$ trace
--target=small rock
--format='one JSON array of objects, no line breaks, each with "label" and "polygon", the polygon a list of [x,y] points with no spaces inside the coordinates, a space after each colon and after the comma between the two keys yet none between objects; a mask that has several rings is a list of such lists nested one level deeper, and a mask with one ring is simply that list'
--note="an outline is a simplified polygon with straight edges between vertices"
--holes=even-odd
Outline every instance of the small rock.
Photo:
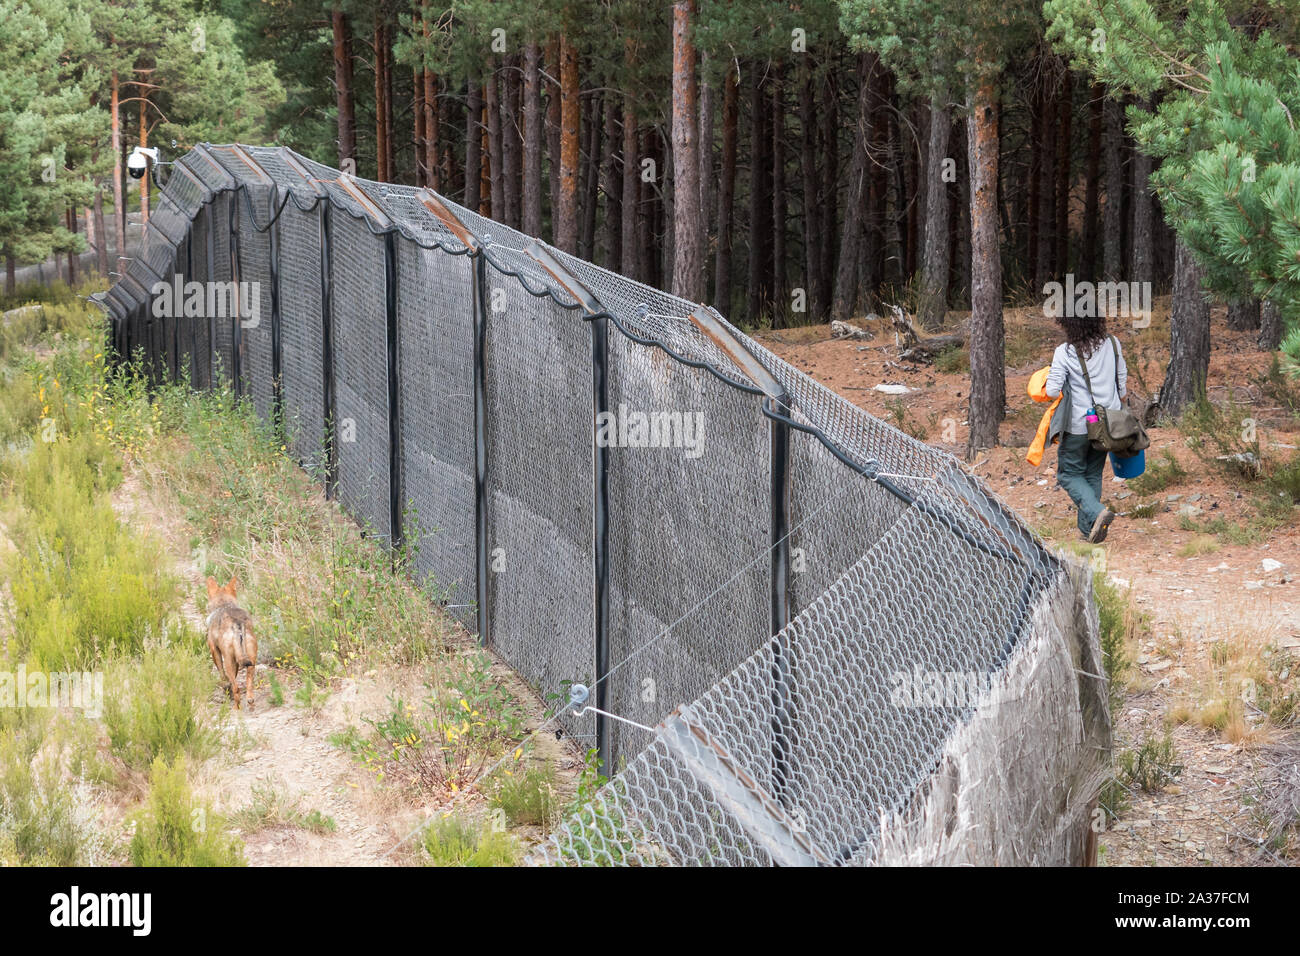
[{"label": "small rock", "polygon": [[1188,502],[1197,502],[1203,499],[1204,495],[1197,493],[1189,496],[1187,499]]},{"label": "small rock", "polygon": [[1176,502],[1181,500],[1183,496],[1180,494],[1173,494],[1166,496],[1166,501],[1172,503]]},{"label": "small rock", "polygon": [[1203,510],[1201,507],[1191,504],[1184,504],[1179,508],[1177,513],[1181,517],[1193,518],[1202,514]]},{"label": "small rock", "polygon": [[893,395],[904,395],[910,393],[915,390],[905,385],[897,384],[882,384],[873,385],[873,390],[886,394]]},{"label": "small rock", "polygon": [[1132,492],[1125,490],[1127,491],[1120,492],[1115,495],[1116,498],[1120,500],[1126,499],[1132,495]]},{"label": "small rock", "polygon": [[1261,567],[1267,574],[1280,569],[1283,566],[1281,562],[1271,558],[1266,558],[1261,561]]}]

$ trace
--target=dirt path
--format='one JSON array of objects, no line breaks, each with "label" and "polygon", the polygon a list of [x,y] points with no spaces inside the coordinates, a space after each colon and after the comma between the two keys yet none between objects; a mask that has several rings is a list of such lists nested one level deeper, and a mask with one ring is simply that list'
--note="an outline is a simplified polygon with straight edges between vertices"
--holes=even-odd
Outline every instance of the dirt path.
[{"label": "dirt path", "polygon": [[[276,807],[304,816],[315,811],[334,822],[333,831],[319,832],[286,823],[240,827],[250,866],[362,866],[407,865],[418,861],[410,835],[422,821],[449,808],[442,801],[414,805],[411,800],[381,786],[349,753],[329,743],[330,736],[359,725],[363,718],[384,711],[390,693],[419,700],[427,670],[418,666],[389,666],[337,681],[322,699],[305,706],[293,698],[300,684],[294,674],[262,662],[257,671],[255,709],[232,712],[224,733],[225,750],[196,772],[196,792],[226,815],[265,805],[269,796]],[[128,464],[125,479],[113,496],[120,520],[148,531],[162,540],[189,597],[181,613],[199,633],[205,626],[194,600],[205,588],[199,558],[189,550],[190,531],[179,509]],[[567,803],[583,764],[576,747],[545,732],[531,737],[535,754],[558,767],[558,799]],[[491,667],[491,675],[530,710],[524,730],[536,730],[544,706],[511,669],[497,660]],[[462,792],[453,799],[457,812],[482,812],[486,802],[481,792]],[[544,836],[536,827],[512,830],[526,852]],[[270,688],[273,673],[282,689],[283,704],[274,706]],[[212,709],[231,709],[223,693],[212,699]],[[475,648],[470,634],[458,634],[466,654]]]},{"label": "dirt path", "polygon": [[[1239,694],[1239,688],[1211,688],[1212,654],[1260,652],[1268,643],[1300,659],[1300,531],[1294,523],[1254,545],[1233,545],[1187,529],[1180,510],[1198,521],[1221,517],[1232,526],[1251,522],[1254,503],[1222,481],[1190,464],[1188,479],[1142,501],[1155,503],[1153,516],[1116,520],[1103,551],[1089,557],[1095,571],[1133,594],[1137,607],[1149,617],[1150,633],[1136,653],[1126,697],[1116,728],[1117,751],[1170,732],[1181,773],[1159,794],[1133,788],[1129,806],[1101,839],[1101,862],[1112,865],[1238,865],[1282,862],[1262,841],[1264,834],[1254,808],[1270,766],[1265,749],[1279,735],[1256,731],[1260,716],[1246,707],[1245,726],[1233,735],[1173,716],[1199,707],[1207,696]],[[833,339],[826,325],[759,335],[769,348],[873,414],[959,456],[964,450],[967,372],[899,363],[893,333],[881,322],[862,321],[866,339]],[[1039,310],[1008,310],[1008,415],[1000,433],[1003,446],[981,454],[971,468],[1051,544],[1068,547],[1077,539],[1072,504],[1054,480],[1055,453],[1047,451],[1041,468],[1030,467],[1023,456],[1043,408],[1029,401],[1024,390],[1030,374],[1049,360],[1057,332]],[[1233,396],[1267,431],[1270,447],[1283,452],[1298,445],[1296,424],[1252,382],[1267,371],[1269,356],[1254,349],[1253,333],[1226,330],[1219,310],[1215,316],[1209,386],[1211,397]],[[1152,329],[1116,329],[1131,364],[1130,389],[1143,393],[1162,379],[1168,339],[1168,305],[1158,303]],[[1156,428],[1148,463],[1165,448],[1184,462],[1190,459],[1183,436],[1173,428]],[[1140,500],[1107,470],[1106,496],[1122,511]],[[909,389],[898,397],[874,389],[880,383]]]}]

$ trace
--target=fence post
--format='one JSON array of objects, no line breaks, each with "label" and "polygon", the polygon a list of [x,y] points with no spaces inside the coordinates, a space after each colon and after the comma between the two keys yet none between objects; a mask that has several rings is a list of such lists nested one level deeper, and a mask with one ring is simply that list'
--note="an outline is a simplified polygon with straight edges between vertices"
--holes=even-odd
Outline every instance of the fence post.
[{"label": "fence post", "polygon": [[[276,209],[279,192],[278,184],[245,148],[235,145],[230,148],[234,156],[243,162],[269,191],[268,214],[272,218],[267,227],[268,240],[271,316],[271,338],[272,392],[271,413],[280,441],[284,441],[282,396],[281,385],[281,314],[279,269],[280,265],[280,222]],[[245,191],[250,207],[250,220],[252,203],[250,195]]]},{"label": "fence post", "polygon": [[243,189],[243,185],[238,185],[231,191],[230,205],[228,211],[228,224],[231,277],[233,292],[233,319],[231,327],[232,341],[232,377],[235,396],[240,398],[243,394],[242,371],[242,297],[240,283],[239,258],[239,199]]},{"label": "fence post", "polygon": [[[173,171],[179,173],[197,187],[200,192],[201,205],[199,209],[206,209],[212,200],[212,194],[204,182],[187,167],[184,162],[177,161],[173,166]],[[191,368],[191,387],[200,388],[197,351],[197,318],[188,316],[189,320]],[[186,234],[186,282],[194,281],[193,227],[197,212],[191,217]],[[207,279],[211,281],[211,257],[209,257]],[[210,227],[207,231],[209,238],[211,233]]]},{"label": "fence post", "polygon": [[325,494],[328,501],[337,496],[338,465],[334,428],[336,409],[333,348],[331,263],[331,209],[327,190],[302,164],[294,153],[281,146],[278,151],[281,158],[304,182],[316,195],[321,312],[323,435],[325,459]]},{"label": "fence post", "polygon": [[389,435],[389,499],[390,545],[395,556],[403,542],[402,472],[398,369],[397,277],[395,226],[391,218],[359,187],[351,176],[341,173],[336,182],[377,224],[383,231],[384,244],[387,389]]},{"label": "fence post", "polygon": [[[790,708],[790,662],[777,637],[789,622],[790,559],[789,534],[790,492],[790,425],[769,417],[770,511],[769,515],[770,571],[770,613],[773,657],[772,676],[773,789],[782,802],[789,777],[789,736],[792,719]],[[716,345],[763,391],[765,409],[788,416],[792,406],[791,397],[778,380],[714,313],[702,306],[691,312],[691,321]]]},{"label": "fence post", "polygon": [[[280,256],[280,220],[278,215],[271,227],[269,240],[271,293],[272,399],[272,414],[282,443],[286,438],[287,433],[284,422],[282,371],[282,330]],[[278,186],[271,186],[271,210],[275,208],[279,193]]]},{"label": "fence post", "polygon": [[595,691],[597,752],[600,764],[609,776],[613,773],[611,723],[602,712],[610,710],[608,676],[610,668],[609,623],[609,553],[608,448],[597,442],[597,416],[608,410],[608,315],[591,291],[538,241],[533,240],[525,251],[545,269],[587,312],[591,331],[593,417],[592,422],[593,482],[593,592],[595,655]]},{"label": "fence post", "polygon": [[480,645],[486,647],[491,645],[490,611],[491,605],[488,563],[489,507],[487,492],[488,472],[486,378],[487,311],[487,264],[482,243],[431,189],[423,189],[417,194],[421,202],[465,247],[472,263],[471,307],[472,313],[475,470],[476,601]]}]

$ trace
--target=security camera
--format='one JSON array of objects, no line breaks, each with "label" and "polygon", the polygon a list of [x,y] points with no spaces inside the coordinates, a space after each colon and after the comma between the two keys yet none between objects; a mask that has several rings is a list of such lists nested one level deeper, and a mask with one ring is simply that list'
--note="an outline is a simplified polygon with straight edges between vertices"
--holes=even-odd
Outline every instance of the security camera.
[{"label": "security camera", "polygon": [[142,179],[148,167],[147,159],[157,164],[160,160],[159,149],[136,146],[128,157],[127,162],[127,169],[133,179]]}]

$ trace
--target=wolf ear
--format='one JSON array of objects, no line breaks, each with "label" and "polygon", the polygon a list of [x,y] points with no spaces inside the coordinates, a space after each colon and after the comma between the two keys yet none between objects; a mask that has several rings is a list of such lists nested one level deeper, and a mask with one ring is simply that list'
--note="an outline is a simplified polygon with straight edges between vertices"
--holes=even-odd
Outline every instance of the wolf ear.
[{"label": "wolf ear", "polygon": [[239,583],[237,576],[232,575],[226,586],[227,589],[233,597],[235,594]]},{"label": "wolf ear", "polygon": [[206,582],[208,596],[210,600],[213,598],[220,589],[218,583],[214,578],[209,576]]}]

